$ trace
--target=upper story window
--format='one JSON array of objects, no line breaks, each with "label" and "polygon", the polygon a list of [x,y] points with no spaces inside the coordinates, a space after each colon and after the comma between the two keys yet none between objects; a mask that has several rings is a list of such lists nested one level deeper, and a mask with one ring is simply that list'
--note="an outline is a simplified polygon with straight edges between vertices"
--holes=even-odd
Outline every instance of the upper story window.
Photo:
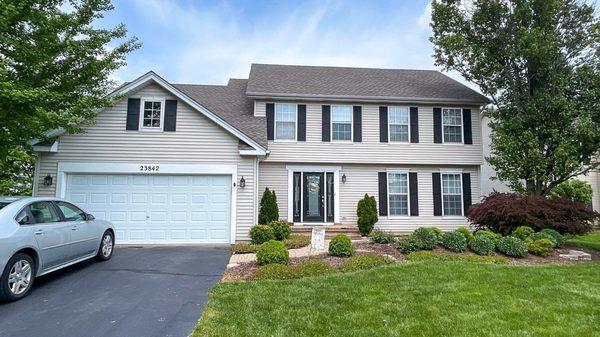
[{"label": "upper story window", "polygon": [[444,143],[462,143],[462,109],[458,108],[442,108],[442,115],[443,135]]},{"label": "upper story window", "polygon": [[163,127],[164,115],[164,100],[146,99],[142,99],[142,107],[141,130],[154,130],[161,131]]},{"label": "upper story window", "polygon": [[409,199],[408,192],[409,194],[408,181],[408,173],[403,173],[389,172],[387,181],[388,183],[388,206],[390,216],[398,215],[407,216],[408,214],[408,207]]},{"label": "upper story window", "polygon": [[331,110],[332,138],[333,141],[352,141],[352,135],[353,113],[351,106],[331,106]]},{"label": "upper story window", "polygon": [[463,211],[462,202],[463,198],[462,193],[462,182],[460,173],[441,173],[442,184],[443,214],[445,216],[462,216],[462,209]]},{"label": "upper story window", "polygon": [[406,107],[389,106],[388,111],[389,140],[396,142],[408,142],[409,138],[409,109]]},{"label": "upper story window", "polygon": [[281,104],[277,103],[279,104],[275,104],[275,139],[280,140],[296,140],[296,132],[297,110],[297,104]]}]

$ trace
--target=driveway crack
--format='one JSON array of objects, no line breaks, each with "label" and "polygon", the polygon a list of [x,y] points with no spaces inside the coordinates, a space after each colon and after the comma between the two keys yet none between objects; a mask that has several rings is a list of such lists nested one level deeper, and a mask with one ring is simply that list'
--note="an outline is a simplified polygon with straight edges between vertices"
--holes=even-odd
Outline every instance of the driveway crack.
[{"label": "driveway crack", "polygon": [[161,275],[178,276],[201,277],[203,276],[208,277],[221,277],[223,274],[204,274],[186,273],[182,273],[166,272],[158,270],[152,269],[139,269],[117,268],[110,268],[106,269],[102,269],[99,271],[118,272],[128,272],[140,274],[148,274]]}]

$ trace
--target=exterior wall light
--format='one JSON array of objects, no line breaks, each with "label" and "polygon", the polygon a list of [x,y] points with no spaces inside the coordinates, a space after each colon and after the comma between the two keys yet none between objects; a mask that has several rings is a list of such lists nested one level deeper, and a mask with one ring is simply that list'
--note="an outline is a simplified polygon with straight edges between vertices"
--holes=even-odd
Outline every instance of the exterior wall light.
[{"label": "exterior wall light", "polygon": [[345,172],[342,176],[342,183],[346,183],[347,179],[346,174],[345,176]]},{"label": "exterior wall light", "polygon": [[53,182],[53,178],[48,174],[44,179],[44,185],[47,186],[51,186]]},{"label": "exterior wall light", "polygon": [[239,182],[239,186],[240,188],[244,188],[246,184],[246,182],[243,176],[242,176]]}]

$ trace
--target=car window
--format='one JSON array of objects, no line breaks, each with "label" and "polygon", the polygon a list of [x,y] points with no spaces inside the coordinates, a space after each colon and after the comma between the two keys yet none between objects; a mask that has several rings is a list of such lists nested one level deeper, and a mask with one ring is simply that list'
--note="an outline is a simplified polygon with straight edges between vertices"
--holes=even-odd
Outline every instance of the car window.
[{"label": "car window", "polygon": [[85,218],[85,212],[73,205],[65,202],[56,202],[56,204],[62,213],[65,219],[65,221],[83,221]]},{"label": "car window", "polygon": [[20,225],[24,225],[30,223],[29,218],[29,217],[26,210],[22,210],[15,218],[15,219]]},{"label": "car window", "polygon": [[60,217],[56,210],[51,202],[45,201],[40,202],[36,202],[29,205],[29,209],[35,223],[49,223],[56,222],[60,221]]},{"label": "car window", "polygon": [[11,203],[5,202],[0,202],[0,209],[1,209],[10,204]]}]

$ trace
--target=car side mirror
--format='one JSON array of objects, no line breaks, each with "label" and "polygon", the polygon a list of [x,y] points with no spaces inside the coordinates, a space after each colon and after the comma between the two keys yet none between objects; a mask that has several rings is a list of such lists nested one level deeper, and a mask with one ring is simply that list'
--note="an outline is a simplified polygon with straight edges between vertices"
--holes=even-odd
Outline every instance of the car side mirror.
[{"label": "car side mirror", "polygon": [[92,215],[87,213],[85,215],[85,220],[88,221],[94,220],[96,218]]}]

